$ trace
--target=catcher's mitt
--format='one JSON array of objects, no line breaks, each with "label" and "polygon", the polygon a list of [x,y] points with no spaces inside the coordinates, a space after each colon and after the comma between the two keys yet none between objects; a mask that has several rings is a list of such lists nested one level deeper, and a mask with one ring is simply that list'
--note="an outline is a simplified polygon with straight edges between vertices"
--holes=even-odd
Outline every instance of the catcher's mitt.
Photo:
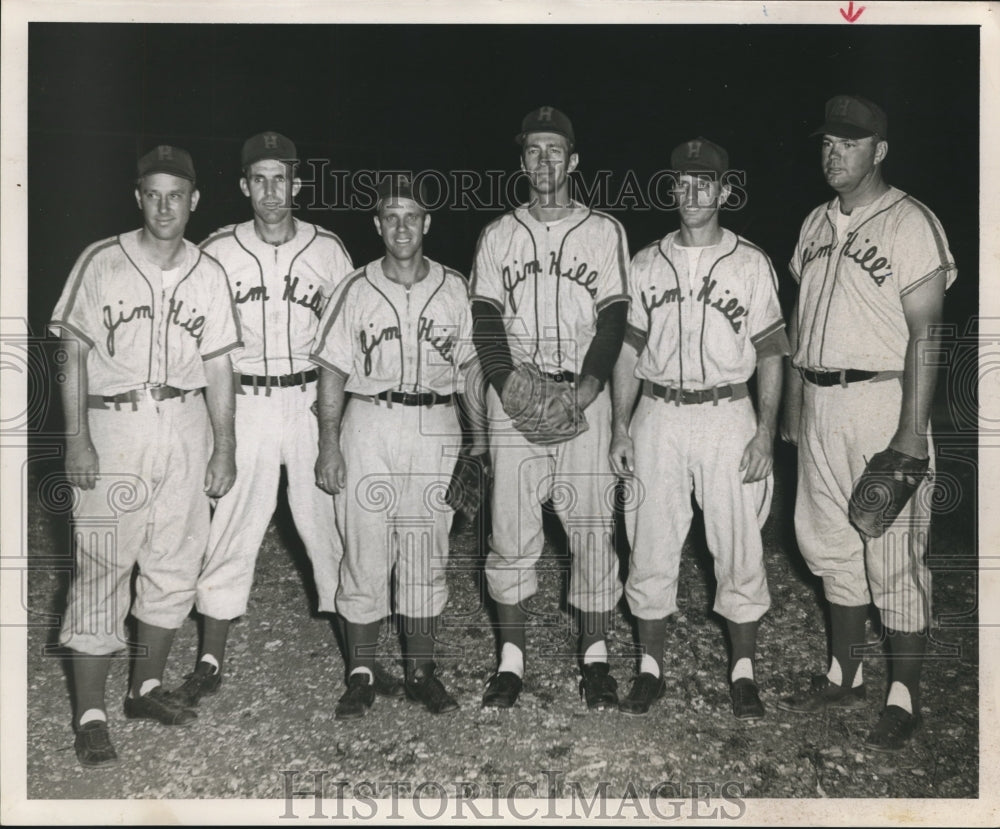
[{"label": "catcher's mitt", "polygon": [[458,458],[445,497],[446,501],[450,507],[462,515],[470,522],[474,520],[486,496],[490,472],[489,467],[489,456],[486,452],[476,455],[472,455],[462,452]]},{"label": "catcher's mitt", "polygon": [[928,475],[929,459],[918,459],[895,450],[890,447],[876,454],[868,461],[864,470],[854,486],[849,504],[849,517],[851,522],[860,533],[868,538],[879,538],[899,515],[923,479]]},{"label": "catcher's mitt", "polygon": [[588,424],[584,413],[577,403],[575,391],[569,383],[557,381],[545,375],[532,363],[522,363],[508,378],[503,388],[501,400],[505,412],[511,419],[513,424],[529,441],[541,445],[550,445],[565,442],[587,430]]}]

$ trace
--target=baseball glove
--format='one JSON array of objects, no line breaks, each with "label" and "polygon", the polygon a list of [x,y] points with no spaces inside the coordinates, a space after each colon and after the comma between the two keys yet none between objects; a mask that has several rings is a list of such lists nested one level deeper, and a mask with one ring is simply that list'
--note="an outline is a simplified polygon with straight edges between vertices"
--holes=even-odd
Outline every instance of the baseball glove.
[{"label": "baseball glove", "polygon": [[854,486],[849,504],[849,517],[851,522],[860,533],[868,538],[879,538],[894,521],[905,506],[923,479],[928,475],[929,459],[919,459],[897,451],[890,447],[876,454],[868,461],[864,470]]},{"label": "baseball glove", "polygon": [[458,458],[445,497],[446,501],[451,508],[462,515],[470,522],[474,520],[486,496],[490,474],[488,453],[473,455],[462,452]]},{"label": "baseball glove", "polygon": [[577,403],[574,389],[569,383],[557,381],[545,375],[532,363],[523,363],[511,373],[504,386],[501,397],[502,406],[516,428],[530,441],[539,445],[550,445],[565,442],[587,430],[588,424],[584,413]]}]

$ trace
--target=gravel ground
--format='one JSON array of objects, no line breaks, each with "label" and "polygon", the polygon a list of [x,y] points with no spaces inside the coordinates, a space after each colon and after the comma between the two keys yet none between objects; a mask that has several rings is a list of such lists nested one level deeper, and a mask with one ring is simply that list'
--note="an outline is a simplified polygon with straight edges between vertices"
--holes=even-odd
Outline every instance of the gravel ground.
[{"label": "gravel ground", "polygon": [[[112,770],[84,770],[75,761],[67,684],[62,661],[50,653],[55,629],[37,625],[29,630],[27,791],[30,798],[284,798],[286,783],[309,790],[312,771],[323,770],[327,787],[337,780],[384,786],[393,781],[412,790],[426,782],[452,791],[463,780],[469,795],[525,781],[518,794],[566,794],[576,786],[590,798],[606,784],[609,797],[642,794],[665,782],[681,790],[699,780],[703,792],[752,798],[885,797],[974,798],[978,794],[979,746],[975,571],[957,569],[958,557],[974,555],[975,498],[945,505],[934,526],[935,626],[923,689],[925,725],[911,747],[895,756],[876,755],[860,746],[881,708],[886,683],[884,658],[865,660],[868,704],[857,711],[810,718],[777,711],[774,703],[824,667],[826,644],[817,587],[792,543],[787,457],[779,466],[773,515],[765,529],[766,561],[773,606],[761,625],[757,673],[768,715],[760,724],[740,724],[730,713],[723,627],[712,611],[712,566],[697,526],[685,545],[678,601],[680,610],[668,625],[667,696],[645,717],[588,713],[579,696],[568,618],[560,608],[565,585],[559,539],[546,545],[528,644],[528,673],[520,703],[509,712],[485,712],[478,707],[483,684],[494,666],[494,643],[484,602],[478,527],[466,527],[453,534],[449,604],[443,621],[440,675],[462,706],[457,713],[437,719],[407,700],[378,700],[366,719],[336,723],[332,710],[344,687],[344,668],[327,619],[316,614],[310,570],[282,506],[261,549],[248,613],[232,629],[221,693],[203,700],[194,728],[167,728],[148,721],[126,721],[119,704],[127,682],[127,660],[115,660],[108,686],[110,728],[122,762]],[[67,576],[65,572],[66,520],[32,502],[29,511],[30,548],[39,565],[30,574],[28,598],[32,613],[58,613],[62,606]],[[634,668],[631,627],[622,603],[609,644],[622,693]],[[170,688],[194,665],[197,634],[193,617],[178,634],[165,680]],[[976,491],[968,455],[960,453],[940,464],[966,494]],[[36,481],[53,469],[44,458],[30,463],[29,480]],[[382,647],[388,657],[398,656],[398,644],[387,624]],[[880,654],[877,630],[869,626],[871,653]]]}]

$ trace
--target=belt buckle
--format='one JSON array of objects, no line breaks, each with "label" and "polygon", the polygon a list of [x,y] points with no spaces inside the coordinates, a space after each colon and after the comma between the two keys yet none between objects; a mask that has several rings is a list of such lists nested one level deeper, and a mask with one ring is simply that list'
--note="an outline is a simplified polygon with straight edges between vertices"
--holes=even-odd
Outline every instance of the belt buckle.
[{"label": "belt buckle", "polygon": [[847,388],[848,382],[846,377],[847,371],[842,368],[839,373],[840,377],[840,386],[843,388]]},{"label": "belt buckle", "polygon": [[718,406],[719,396],[718,387],[712,387],[711,391],[712,395],[713,406]]},{"label": "belt buckle", "polygon": [[425,393],[428,395],[428,400],[427,407],[430,408],[436,405],[439,396],[437,392],[433,390],[431,390]]}]

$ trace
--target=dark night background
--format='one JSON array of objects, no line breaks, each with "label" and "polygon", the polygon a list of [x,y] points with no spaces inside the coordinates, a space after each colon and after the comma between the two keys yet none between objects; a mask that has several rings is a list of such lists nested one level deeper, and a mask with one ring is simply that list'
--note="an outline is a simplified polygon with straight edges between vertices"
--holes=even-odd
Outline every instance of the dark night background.
[{"label": "dark night background", "polygon": [[[271,128],[295,139],[301,158],[329,159],[330,169],[517,170],[518,158],[513,139],[524,113],[544,103],[565,110],[575,124],[582,173],[589,183],[597,169],[611,170],[610,192],[614,194],[630,169],[642,183],[669,164],[669,151],[678,142],[703,134],[728,148],[732,167],[746,170],[748,199],[742,210],[726,212],[722,222],[767,250],[777,267],[785,304],[791,297],[786,264],[808,210],[831,196],[820,174],[818,140],[808,135],[822,120],[824,100],[839,92],[856,92],[881,103],[889,115],[890,151],[884,170],[889,181],[924,202],[939,216],[960,272],[947,300],[947,318],[961,325],[978,308],[979,44],[977,27],[862,26],[277,25],[33,24],[29,28],[29,314],[32,331],[41,332],[76,257],[90,242],[139,226],[140,216],[131,193],[136,155],[158,143],[176,143],[193,153],[203,200],[188,226],[188,239],[198,242],[218,226],[250,218],[249,204],[238,190],[240,146],[248,135]],[[424,251],[467,275],[479,230],[500,211],[438,210]],[[368,213],[302,208],[297,215],[338,232],[357,265],[381,253]],[[612,210],[626,228],[632,253],[675,227],[676,218],[661,210]]]}]

